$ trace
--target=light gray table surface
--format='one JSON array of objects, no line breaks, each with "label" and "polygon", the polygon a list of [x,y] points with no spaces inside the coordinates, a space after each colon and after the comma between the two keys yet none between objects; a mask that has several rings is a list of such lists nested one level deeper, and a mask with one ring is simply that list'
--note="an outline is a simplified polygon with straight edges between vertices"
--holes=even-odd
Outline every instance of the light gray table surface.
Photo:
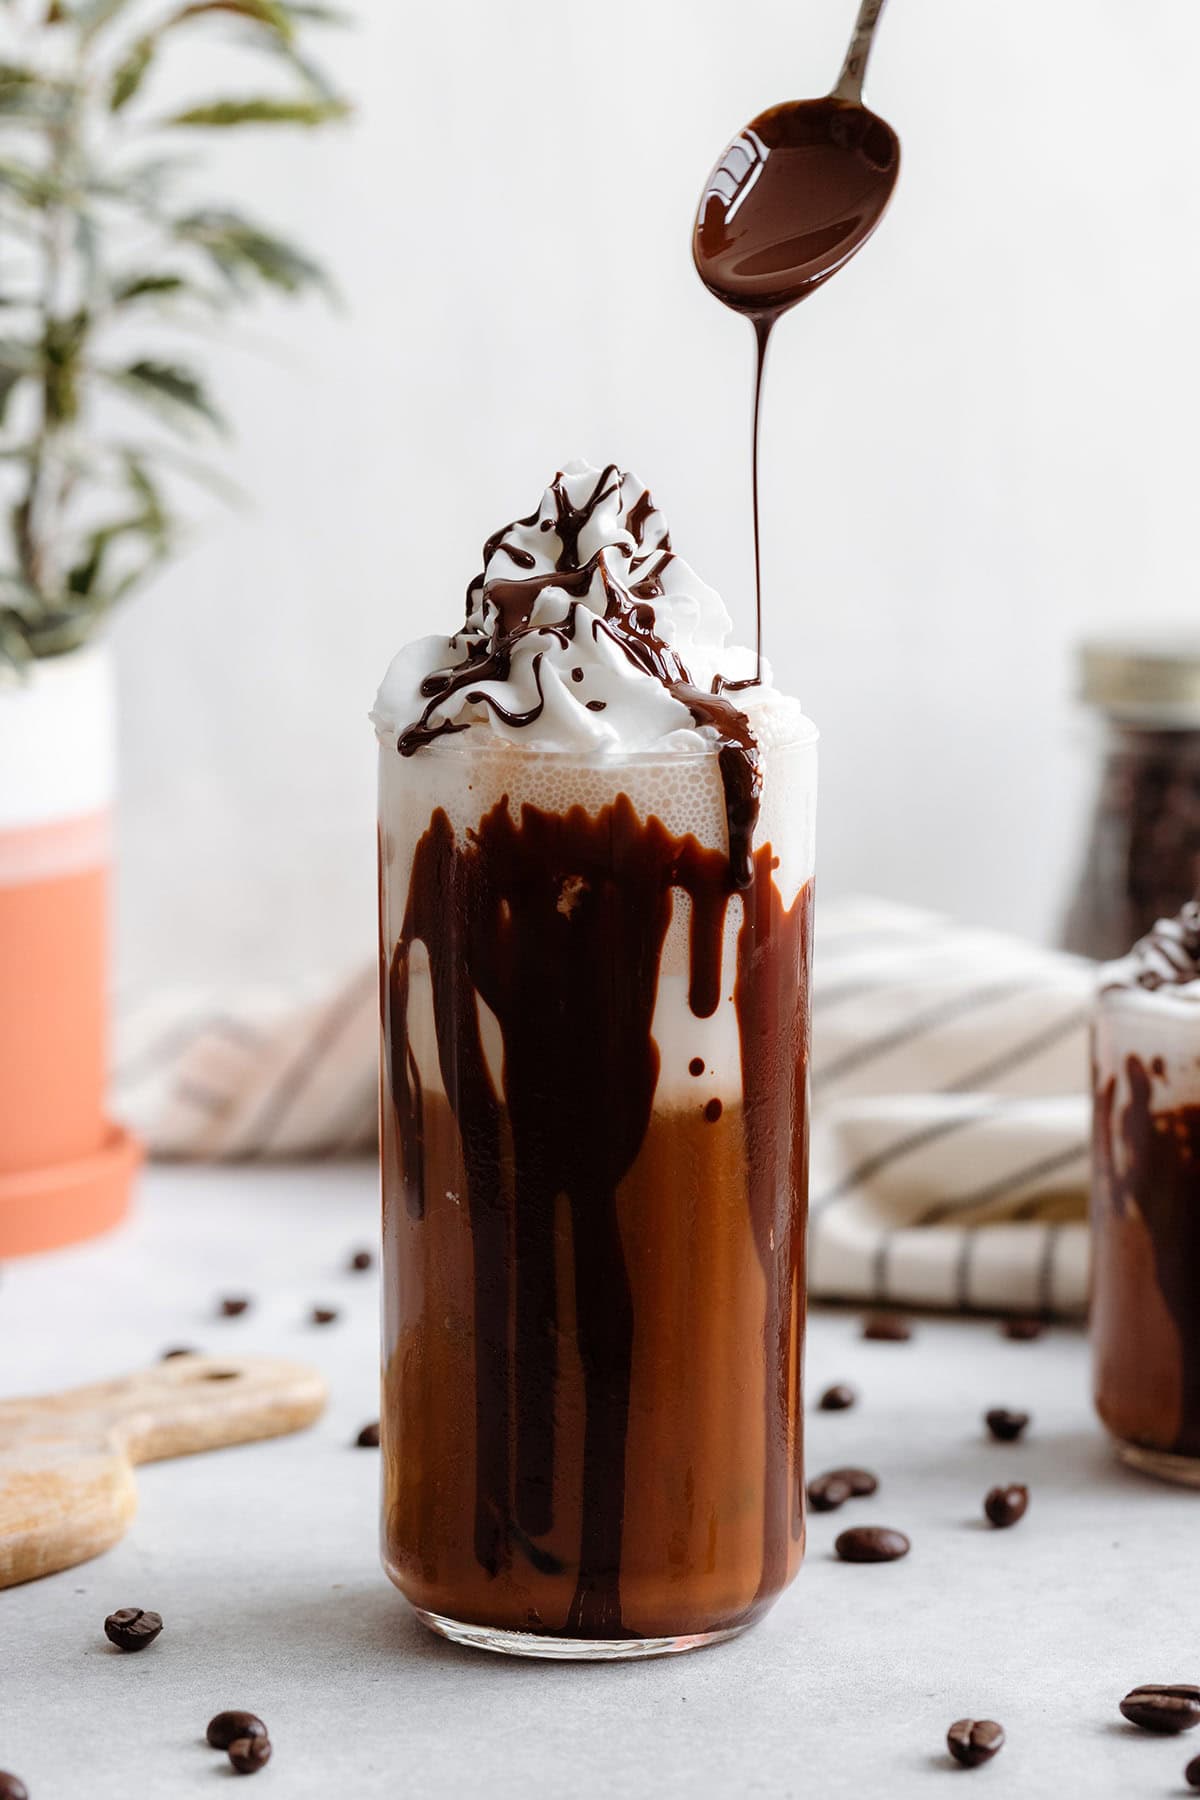
[{"label": "light gray table surface", "polygon": [[[1178,1795],[1194,1739],[1152,1739],[1123,1724],[1116,1705],[1138,1681],[1200,1681],[1200,1496],[1124,1473],[1112,1460],[1090,1414],[1086,1342],[1066,1327],[1031,1345],[1004,1341],[992,1321],[920,1319],[908,1345],[863,1343],[855,1312],[820,1311],[809,1329],[808,1392],[845,1379],[861,1390],[853,1411],[809,1416],[809,1469],[860,1462],[880,1473],[878,1497],[811,1520],[806,1567],[768,1620],[738,1641],[697,1654],[642,1664],[559,1666],[489,1657],[445,1645],[422,1630],[380,1572],[376,1554],[377,1453],[350,1447],[360,1425],[377,1414],[376,1277],[345,1273],[347,1252],[375,1237],[375,1175],[363,1165],[298,1169],[150,1170],[133,1224],[96,1245],[8,1264],[0,1281],[0,1392],[43,1391],[139,1367],[176,1342],[310,1358],[330,1379],[328,1414],[307,1434],[141,1469],[139,1515],[124,1543],[91,1564],[0,1594],[0,1766],[22,1774],[33,1800],[186,1800],[234,1777],[201,1737],[214,1710],[246,1706],[268,1720],[276,1751],[254,1794],[370,1800],[375,1796],[904,1796],[976,1791],[999,1797]],[[912,1536],[912,1555],[893,1566],[849,1567],[832,1558],[833,1537],[850,1519],[898,1526]],[[943,1733],[961,1715],[999,1718],[1009,1742],[995,1763],[969,1774],[948,1762]],[[124,1604],[158,1609],[166,1629],[145,1653],[124,1657],[106,1644],[103,1617]],[[1005,1479],[1029,1483],[1030,1512],[1008,1533],[982,1524],[983,1492]],[[1027,1443],[1004,1447],[985,1440],[980,1414],[993,1404],[1030,1409],[1035,1418]],[[241,1289],[258,1297],[251,1313],[230,1322],[213,1316],[218,1295]],[[321,1301],[342,1308],[340,1322],[318,1330],[305,1317]]]}]

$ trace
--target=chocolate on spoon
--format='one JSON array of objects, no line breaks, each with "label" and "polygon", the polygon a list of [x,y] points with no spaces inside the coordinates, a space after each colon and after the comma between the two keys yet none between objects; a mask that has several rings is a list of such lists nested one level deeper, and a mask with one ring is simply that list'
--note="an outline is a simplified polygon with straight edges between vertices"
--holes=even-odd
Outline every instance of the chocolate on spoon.
[{"label": "chocolate on spoon", "polygon": [[864,0],[838,85],[824,98],[782,103],[761,113],[732,141],[714,168],[703,195],[693,235],[693,257],[702,281],[721,302],[755,319],[773,320],[828,280],[862,247],[879,223],[894,190],[900,167],[900,144],[892,128],[862,104],[862,90],[872,39],[887,0]]},{"label": "chocolate on spoon", "polygon": [[888,205],[900,171],[900,144],[891,127],[861,103],[870,46],[887,0],[863,0],[837,86],[824,98],[782,103],[761,113],[727,146],[708,179],[693,231],[693,256],[700,278],[720,302],[752,319],[757,339],[754,433],[754,513],[760,674],[762,645],[757,463],[762,377],[768,337],[777,319],[841,269],[871,236]]}]

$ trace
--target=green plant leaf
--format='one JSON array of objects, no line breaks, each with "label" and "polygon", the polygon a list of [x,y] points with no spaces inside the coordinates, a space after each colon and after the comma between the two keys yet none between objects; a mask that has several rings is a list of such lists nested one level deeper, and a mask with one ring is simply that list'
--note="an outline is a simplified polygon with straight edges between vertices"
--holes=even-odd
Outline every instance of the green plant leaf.
[{"label": "green plant leaf", "polygon": [[79,89],[72,83],[30,66],[0,61],[0,117],[8,124],[22,121],[36,125],[54,124],[65,116],[79,97]]},{"label": "green plant leaf", "polygon": [[231,128],[249,126],[290,125],[312,127],[348,117],[349,109],[345,102],[335,99],[285,99],[264,96],[235,100],[216,101],[193,107],[169,117],[161,122],[166,126],[178,128]]},{"label": "green plant leaf", "polygon": [[321,265],[297,247],[260,228],[241,215],[227,210],[210,209],[184,217],[175,222],[175,237],[206,253],[222,276],[237,289],[255,281],[293,295],[311,287],[330,286]]},{"label": "green plant leaf", "polygon": [[354,24],[353,15],[343,8],[321,4],[299,3],[299,0],[280,0],[281,7],[293,21],[344,27]]},{"label": "green plant leaf", "polygon": [[35,653],[29,639],[27,624],[22,614],[14,608],[0,605],[0,675],[6,673],[10,677],[23,674],[31,667]]},{"label": "green plant leaf", "polygon": [[44,415],[47,427],[53,431],[74,422],[78,418],[79,407],[82,352],[91,321],[86,308],[62,317],[50,317],[45,320],[40,353]]},{"label": "green plant leaf", "polygon": [[109,92],[109,110],[115,114],[123,110],[140,90],[153,63],[157,47],[156,34],[146,34],[136,41],[113,72]]},{"label": "green plant leaf", "polygon": [[48,173],[34,166],[9,157],[2,157],[0,161],[0,189],[25,204],[41,208],[59,196],[59,188]]},{"label": "green plant leaf", "polygon": [[114,306],[122,307],[143,300],[152,300],[177,296],[193,286],[184,276],[173,273],[144,273],[125,277],[113,285],[111,297]]},{"label": "green plant leaf", "polygon": [[124,458],[125,479],[134,499],[140,503],[140,529],[158,550],[165,552],[171,535],[171,521],[163,493],[152,475],[146,458],[129,452]]},{"label": "green plant leaf", "polygon": [[208,396],[200,379],[191,371],[181,366],[143,358],[121,369],[106,372],[109,378],[132,398],[152,407],[169,423],[177,424],[189,417],[203,419],[217,428],[223,428],[224,422]]},{"label": "green plant leaf", "polygon": [[8,407],[14,393],[23,381],[37,375],[40,369],[40,360],[37,345],[10,339],[0,339],[0,427],[5,423]]},{"label": "green plant leaf", "polygon": [[295,26],[285,7],[272,0],[193,0],[165,22],[162,29],[166,30],[211,15],[230,15],[265,26],[289,41],[295,36]]}]

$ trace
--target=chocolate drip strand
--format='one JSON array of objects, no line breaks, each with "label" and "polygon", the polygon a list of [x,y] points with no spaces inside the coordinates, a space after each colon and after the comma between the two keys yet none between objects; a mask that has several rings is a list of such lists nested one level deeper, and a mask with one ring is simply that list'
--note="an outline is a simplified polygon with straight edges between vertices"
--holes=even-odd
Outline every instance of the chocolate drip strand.
[{"label": "chocolate drip strand", "polygon": [[[426,947],[441,1081],[460,1139],[474,1271],[475,1558],[491,1578],[516,1566],[542,1573],[560,1567],[562,1523],[555,1514],[562,1345],[573,1344],[581,1368],[584,1403],[577,1574],[564,1629],[587,1639],[631,1635],[620,1600],[635,1329],[634,1304],[619,1212],[619,1190],[646,1141],[659,1075],[659,1052],[652,1032],[663,951],[677,889],[690,899],[689,996],[696,1017],[712,1016],[722,993],[722,948],[731,887],[727,857],[638,814],[623,794],[593,816],[576,807],[561,815],[499,802],[463,840],[439,809],[416,848],[401,934],[387,969],[385,1062],[408,1216],[422,1225],[459,1200],[426,1181],[422,1094],[409,1036],[409,964],[415,944]],[[800,1522],[799,1339],[802,1323],[809,890],[787,909],[774,883],[768,845],[754,856],[737,941],[734,997],[742,1049],[749,1226],[766,1281],[763,1544],[759,1603],[782,1587]],[[480,1031],[481,1005],[496,1019],[503,1048],[503,1096],[495,1091]]]}]

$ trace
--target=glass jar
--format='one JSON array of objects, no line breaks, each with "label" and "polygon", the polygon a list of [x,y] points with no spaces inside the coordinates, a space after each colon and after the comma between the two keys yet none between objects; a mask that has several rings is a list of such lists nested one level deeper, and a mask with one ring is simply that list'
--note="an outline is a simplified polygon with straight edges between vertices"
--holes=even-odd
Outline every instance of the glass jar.
[{"label": "glass jar", "polygon": [[1066,949],[1104,962],[1121,956],[1161,918],[1172,917],[1200,888],[1200,639],[1161,638],[1087,642],[1081,648],[1081,699],[1102,715],[1102,765],[1081,867],[1062,935]]},{"label": "glass jar", "polygon": [[384,1364],[382,1414],[384,1567],[427,1625],[457,1641],[512,1654],[592,1658],[656,1655],[731,1636],[759,1618],[797,1572],[803,1551],[802,1390],[810,931],[816,732],[762,751],[763,794],[748,887],[733,886],[718,751],[594,759],[448,739],[404,758],[383,741],[380,785]]}]

